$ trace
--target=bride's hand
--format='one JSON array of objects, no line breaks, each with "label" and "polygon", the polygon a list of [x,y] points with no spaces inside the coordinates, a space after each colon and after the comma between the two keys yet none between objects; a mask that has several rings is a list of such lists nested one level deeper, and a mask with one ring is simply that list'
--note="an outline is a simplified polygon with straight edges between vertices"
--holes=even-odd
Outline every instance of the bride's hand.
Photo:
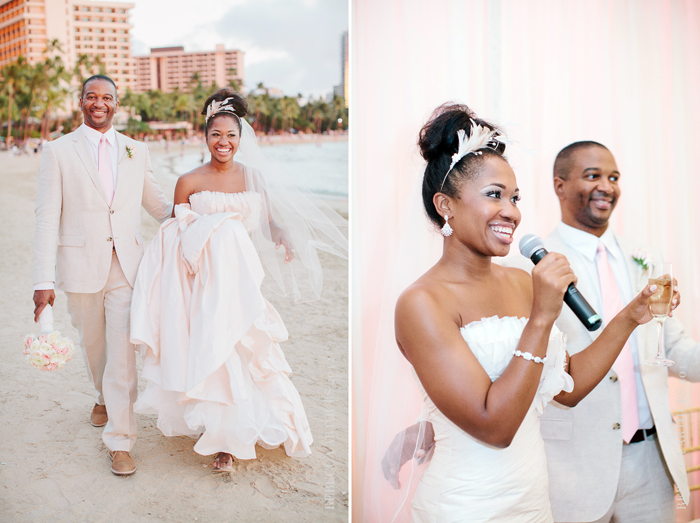
[{"label": "bride's hand", "polygon": [[285,256],[284,263],[289,263],[293,260],[294,256],[294,252],[293,245],[290,239],[286,230],[281,228],[276,228],[274,236],[274,241],[278,250],[281,245],[285,248]]},{"label": "bride's hand", "polygon": [[533,301],[531,318],[539,317],[546,321],[553,322],[557,319],[561,312],[564,294],[571,283],[576,283],[577,279],[565,256],[555,252],[549,252],[532,270],[533,294]]},{"label": "bride's hand", "polygon": [[[649,322],[653,317],[649,308],[650,298],[654,293],[656,289],[656,285],[647,285],[623,310],[620,314],[626,314],[630,320],[639,325]],[[674,277],[673,284],[674,291],[669,316],[673,316],[673,311],[677,308],[680,303],[680,294],[677,287],[677,282]]]}]

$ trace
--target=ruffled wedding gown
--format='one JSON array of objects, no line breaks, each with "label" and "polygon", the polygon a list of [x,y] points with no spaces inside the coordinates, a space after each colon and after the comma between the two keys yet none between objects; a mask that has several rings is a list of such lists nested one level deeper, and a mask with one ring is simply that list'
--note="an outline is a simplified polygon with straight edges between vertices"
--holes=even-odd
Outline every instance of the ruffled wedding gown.
[{"label": "ruffled wedding gown", "polygon": [[[435,406],[421,386],[422,393],[435,434],[435,450],[431,461],[421,478],[411,504],[411,518],[414,523],[483,522],[544,523],[553,522],[549,503],[547,467],[544,445],[540,432],[539,416],[548,402],[560,392],[573,390],[573,379],[564,371],[565,357],[564,335],[555,326],[552,330],[547,351],[548,359],[545,363],[539,387],[533,402],[510,446],[504,449],[494,448],[472,437],[446,418]],[[499,377],[511,360],[527,321],[525,318],[505,317],[490,317],[469,324],[461,329],[461,334],[492,381]]]},{"label": "ruffled wedding gown", "polygon": [[306,415],[298,393],[289,379],[291,370],[278,344],[289,336],[278,313],[263,296],[260,289],[265,274],[249,235],[261,223],[262,197],[256,192],[227,193],[203,191],[190,195],[190,205],[175,206],[175,217],[165,222],[149,246],[141,263],[134,289],[131,313],[131,338],[133,343],[144,344],[142,377],[149,383],[135,404],[135,412],[158,415],[157,427],[167,436],[201,436],[193,449],[204,456],[225,451],[240,459],[255,459],[255,444],[274,449],[283,443],[288,456],[305,457],[309,455],[312,438]]}]

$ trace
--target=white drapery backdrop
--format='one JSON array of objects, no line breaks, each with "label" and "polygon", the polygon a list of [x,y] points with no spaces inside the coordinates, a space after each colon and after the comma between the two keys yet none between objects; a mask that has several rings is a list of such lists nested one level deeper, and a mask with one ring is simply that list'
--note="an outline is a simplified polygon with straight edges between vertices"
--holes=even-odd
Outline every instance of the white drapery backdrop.
[{"label": "white drapery backdrop", "polygon": [[[373,363],[380,323],[386,321],[394,304],[382,302],[386,282],[396,271],[397,236],[412,191],[422,174],[423,164],[416,145],[418,132],[435,107],[447,101],[465,103],[481,116],[502,126],[517,145],[507,151],[521,190],[523,218],[515,239],[530,231],[545,237],[560,219],[559,205],[552,188],[552,164],[557,151],[576,140],[593,140],[605,144],[614,155],[621,172],[622,196],[612,219],[613,230],[637,242],[663,249],[679,281],[684,303],[676,313],[691,336],[700,341],[700,148],[700,4],[695,0],[471,0],[426,2],[419,0],[353,0],[351,78],[353,288],[352,293],[353,342],[353,519],[361,522],[367,404],[372,393]],[[670,397],[674,410],[700,404],[700,388],[672,379]],[[678,510],[678,522],[700,517],[700,498],[689,509]],[[435,252],[414,254],[429,260],[439,256],[440,242],[435,242]]]}]

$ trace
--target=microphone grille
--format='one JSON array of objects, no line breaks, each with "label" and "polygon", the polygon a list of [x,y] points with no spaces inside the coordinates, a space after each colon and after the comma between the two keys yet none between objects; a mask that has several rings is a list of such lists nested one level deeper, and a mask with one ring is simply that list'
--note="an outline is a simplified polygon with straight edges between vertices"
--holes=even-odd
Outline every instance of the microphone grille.
[{"label": "microphone grille", "polygon": [[528,234],[521,238],[519,243],[519,247],[521,254],[527,258],[531,258],[534,253],[541,248],[545,248],[542,239],[538,236],[534,234]]}]

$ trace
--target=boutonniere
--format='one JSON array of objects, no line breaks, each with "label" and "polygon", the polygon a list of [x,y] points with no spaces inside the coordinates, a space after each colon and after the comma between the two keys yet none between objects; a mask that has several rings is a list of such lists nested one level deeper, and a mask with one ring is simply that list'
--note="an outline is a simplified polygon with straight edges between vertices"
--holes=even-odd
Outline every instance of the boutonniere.
[{"label": "boutonniere", "polygon": [[126,153],[129,158],[133,158],[133,156],[135,153],[134,149],[128,146],[126,146]]},{"label": "boutonniere", "polygon": [[631,255],[636,264],[640,266],[644,271],[648,271],[653,261],[651,257],[650,253],[642,249],[638,249]]}]

